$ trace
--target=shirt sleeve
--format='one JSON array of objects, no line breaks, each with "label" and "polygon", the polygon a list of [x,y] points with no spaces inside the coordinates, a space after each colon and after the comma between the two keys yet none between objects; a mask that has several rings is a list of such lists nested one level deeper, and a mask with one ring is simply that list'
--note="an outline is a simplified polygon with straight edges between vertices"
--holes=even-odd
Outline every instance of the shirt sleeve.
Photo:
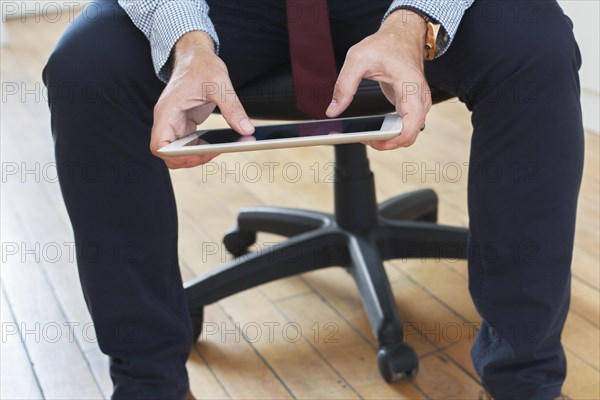
[{"label": "shirt sleeve", "polygon": [[439,23],[448,36],[448,40],[442,48],[438,49],[438,56],[442,55],[449,47],[457,31],[460,22],[466,10],[472,5],[475,0],[394,0],[384,17],[384,20],[393,12],[401,8],[412,8],[421,12]]},{"label": "shirt sleeve", "polygon": [[156,74],[163,82],[167,82],[170,77],[172,70],[171,52],[177,41],[185,34],[192,31],[203,31],[209,34],[214,41],[217,53],[219,48],[219,41],[214,26],[209,17],[209,7],[205,0],[118,0],[119,4],[128,15],[136,27],[142,31],[150,42],[152,59]]}]

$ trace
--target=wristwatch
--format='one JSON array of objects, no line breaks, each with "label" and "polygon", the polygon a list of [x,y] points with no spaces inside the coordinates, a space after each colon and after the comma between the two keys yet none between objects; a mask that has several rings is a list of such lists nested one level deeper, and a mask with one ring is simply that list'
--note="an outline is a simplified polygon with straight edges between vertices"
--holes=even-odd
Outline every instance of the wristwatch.
[{"label": "wristwatch", "polygon": [[424,51],[424,59],[429,61],[435,59],[440,48],[444,48],[448,41],[448,36],[445,30],[441,29],[441,24],[431,18],[418,9],[413,7],[403,6],[398,9],[405,9],[413,12],[420,16],[425,21],[427,29],[426,36],[426,41]]}]

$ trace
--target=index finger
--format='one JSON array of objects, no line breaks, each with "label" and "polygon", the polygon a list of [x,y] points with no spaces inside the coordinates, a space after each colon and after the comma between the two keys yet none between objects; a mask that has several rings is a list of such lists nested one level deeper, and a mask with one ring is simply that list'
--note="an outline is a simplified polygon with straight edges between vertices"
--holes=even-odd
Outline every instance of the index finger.
[{"label": "index finger", "polygon": [[220,86],[223,90],[210,95],[209,99],[218,106],[222,115],[227,122],[229,126],[237,132],[243,135],[249,135],[254,133],[255,129],[241,103],[234,89],[231,80],[226,76]]},{"label": "index finger", "polygon": [[353,58],[347,57],[341,70],[335,85],[332,102],[326,112],[326,115],[331,118],[334,118],[344,112],[351,103],[365,74],[366,70],[357,62]]}]

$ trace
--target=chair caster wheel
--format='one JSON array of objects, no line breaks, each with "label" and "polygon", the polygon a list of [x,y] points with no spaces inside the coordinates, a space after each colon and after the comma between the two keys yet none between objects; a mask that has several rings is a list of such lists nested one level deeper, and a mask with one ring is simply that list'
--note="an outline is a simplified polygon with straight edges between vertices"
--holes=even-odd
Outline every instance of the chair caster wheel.
[{"label": "chair caster wheel", "polygon": [[388,383],[396,381],[403,378],[412,378],[418,371],[418,357],[414,350],[406,343],[400,343],[393,345],[381,346],[377,354],[379,370],[382,376]]},{"label": "chair caster wheel", "polygon": [[256,242],[256,232],[244,231],[236,227],[230,231],[224,236],[223,241],[225,248],[236,257],[238,257],[247,253],[250,246]]},{"label": "chair caster wheel", "polygon": [[198,308],[194,308],[189,310],[190,317],[193,329],[194,341],[195,342],[198,340],[201,334],[203,326],[203,307]]}]

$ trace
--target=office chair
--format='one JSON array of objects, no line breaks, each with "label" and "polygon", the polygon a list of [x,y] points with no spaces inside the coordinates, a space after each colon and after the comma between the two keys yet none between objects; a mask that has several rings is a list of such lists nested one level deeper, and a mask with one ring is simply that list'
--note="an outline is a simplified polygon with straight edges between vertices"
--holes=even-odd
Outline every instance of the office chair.
[{"label": "office chair", "polygon": [[[412,348],[403,341],[403,331],[391,288],[382,261],[398,258],[438,257],[466,259],[468,229],[437,225],[438,198],[433,190],[425,189],[397,196],[377,205],[375,193],[374,176],[370,169],[365,146],[361,144],[335,145],[334,214],[329,214],[306,210],[272,207],[252,207],[241,209],[237,219],[237,226],[224,236],[223,242],[227,250],[237,257],[246,254],[250,246],[255,243],[257,232],[266,232],[290,237],[267,252],[250,253],[185,284],[189,308],[196,340],[201,333],[204,306],[236,293],[270,281],[326,267],[339,266],[346,269],[354,278],[372,329],[379,343],[378,364],[381,375],[389,382],[415,374],[418,369],[418,357]],[[239,89],[237,93],[248,114],[256,119],[307,119],[295,107],[294,86],[290,67],[283,68]],[[377,82],[364,80],[351,105],[342,117],[372,115],[393,112],[394,108],[381,93]],[[432,95],[435,104],[453,97],[444,92],[434,91]]]}]

